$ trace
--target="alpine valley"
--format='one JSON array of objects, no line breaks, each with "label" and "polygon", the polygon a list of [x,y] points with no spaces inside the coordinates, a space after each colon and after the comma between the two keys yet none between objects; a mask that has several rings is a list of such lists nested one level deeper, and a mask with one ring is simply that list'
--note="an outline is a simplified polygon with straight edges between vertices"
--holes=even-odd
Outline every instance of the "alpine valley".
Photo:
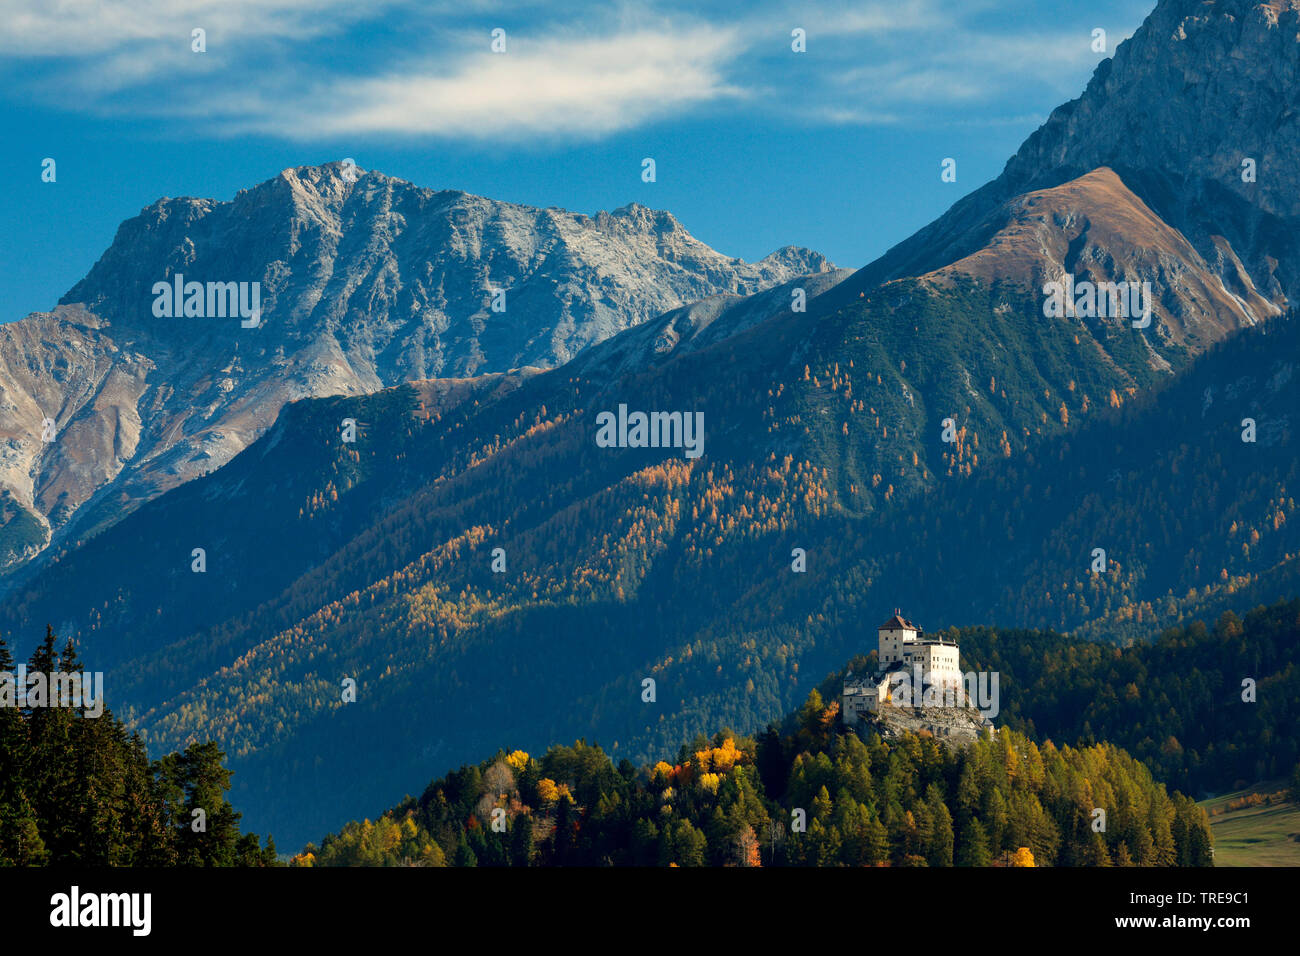
[{"label": "alpine valley", "polygon": [[[509,746],[535,751],[583,736],[617,759],[654,763],[699,733],[751,733],[799,707],[825,676],[874,644],[874,627],[889,607],[909,607],[928,629],[996,623],[1122,646],[1154,639],[1163,629],[1300,594],[1295,416],[1300,404],[1300,331],[1291,308],[1300,294],[1300,0],[1165,0],[1097,71],[1081,97],[1058,108],[990,183],[872,264],[851,273],[793,247],[750,265],[712,252],[667,215],[635,206],[591,218],[418,188],[369,170],[350,183],[338,165],[290,170],[228,202],[164,199],[122,226],[111,248],[54,311],[0,327],[3,546],[10,568],[0,633],[25,648],[50,625],[104,671],[109,705],[160,754],[211,737],[230,755],[236,803],[251,827],[289,848],[395,804],[430,778]],[[178,271],[188,278],[260,281],[264,320],[154,318],[149,290]],[[1149,287],[1150,324],[1101,313],[1044,315],[1044,285],[1068,282]],[[703,422],[699,457],[671,445],[598,442],[598,416],[624,408]],[[42,418],[56,419],[57,438],[41,442]],[[1183,784],[1209,784],[1173,765]]]}]

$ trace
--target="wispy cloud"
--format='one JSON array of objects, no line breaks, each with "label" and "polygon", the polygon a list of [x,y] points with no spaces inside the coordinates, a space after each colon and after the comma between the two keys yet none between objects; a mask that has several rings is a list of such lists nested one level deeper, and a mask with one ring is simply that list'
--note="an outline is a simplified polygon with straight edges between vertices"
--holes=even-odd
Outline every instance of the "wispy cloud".
[{"label": "wispy cloud", "polygon": [[293,138],[373,134],[438,135],[474,138],[526,138],[562,135],[595,136],[629,128],[703,102],[742,94],[724,80],[725,67],[741,51],[734,28],[689,29],[641,29],[595,36],[557,35],[537,39],[507,37],[507,53],[492,54],[485,37],[478,38],[477,51],[453,57],[434,71],[426,63],[413,63],[371,78],[336,78],[298,102],[263,103],[258,115],[235,125],[261,132],[288,131]]},{"label": "wispy cloud", "polygon": [[1076,74],[1095,66],[1102,58],[1090,49],[1087,37],[1050,35],[986,36],[963,33],[952,37],[934,37],[929,47],[909,59],[894,57],[841,71],[832,78],[829,85],[848,95],[868,95],[893,103],[939,105],[991,99],[1031,82],[1062,91],[1077,91]]},{"label": "wispy cloud", "polygon": [[200,28],[223,35],[250,38],[304,39],[320,35],[365,17],[372,17],[393,5],[385,0],[371,0],[363,5],[350,0],[0,0],[0,17],[6,26],[0,33],[0,53],[15,56],[35,56],[74,60],[105,53],[118,53],[137,44],[157,44],[155,50],[174,43],[188,52],[191,29]]},{"label": "wispy cloud", "polygon": [[[13,63],[25,63],[38,73],[40,91],[61,101],[58,105],[102,109],[114,94],[124,91],[140,92],[139,111],[149,112],[156,93],[171,94],[197,76],[211,77],[210,91],[229,86],[231,74],[270,51],[298,48],[322,37],[340,34],[406,0],[369,0],[363,5],[350,0],[0,0],[0,53]],[[200,56],[192,51],[193,30],[202,28],[209,51]]]}]

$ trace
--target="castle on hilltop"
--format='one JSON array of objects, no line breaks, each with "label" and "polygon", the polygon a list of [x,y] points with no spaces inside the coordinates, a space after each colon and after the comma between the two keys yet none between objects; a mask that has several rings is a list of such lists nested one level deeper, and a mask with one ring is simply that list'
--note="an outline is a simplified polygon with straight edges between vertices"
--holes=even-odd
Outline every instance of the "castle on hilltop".
[{"label": "castle on hilltop", "polygon": [[921,707],[923,688],[931,696],[951,695],[948,699],[959,705],[965,702],[963,678],[959,665],[960,647],[955,641],[924,637],[921,628],[901,616],[901,610],[896,609],[894,615],[878,627],[878,668],[873,672],[848,675],[843,686],[841,714],[845,723],[852,725],[868,714],[877,714],[886,702],[900,703],[893,698],[900,686],[907,685],[906,706]]}]

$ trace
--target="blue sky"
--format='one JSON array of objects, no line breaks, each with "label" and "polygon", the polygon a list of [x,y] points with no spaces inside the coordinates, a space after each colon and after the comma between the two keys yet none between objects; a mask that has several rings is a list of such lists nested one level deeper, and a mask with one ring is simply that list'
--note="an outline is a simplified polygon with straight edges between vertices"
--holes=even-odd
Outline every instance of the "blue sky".
[{"label": "blue sky", "polygon": [[[433,188],[458,188],[499,199],[590,213],[635,201],[672,211],[693,234],[724,253],[754,260],[786,244],[808,245],[848,268],[862,266],[989,179],[1056,105],[1078,95],[1098,63],[1142,22],[1154,0],[1101,0],[1095,3],[892,0],[885,2],[499,3],[488,0],[223,0],[214,3],[185,0],[0,0],[0,124],[5,197],[0,219],[0,322],[52,307],[108,247],[119,223],[159,197],[189,195],[224,199],[289,167],[352,157],[359,164]],[[940,162],[957,158],[957,183],[941,182]],[[656,158],[657,182],[641,182],[641,159]],[[57,182],[41,182],[42,160],[56,160]],[[206,30],[206,53],[191,50],[194,28]],[[806,53],[790,49],[795,27],[806,31]],[[492,30],[505,30],[505,53],[492,53]],[[1106,30],[1106,53],[1092,50],[1096,28]]]}]

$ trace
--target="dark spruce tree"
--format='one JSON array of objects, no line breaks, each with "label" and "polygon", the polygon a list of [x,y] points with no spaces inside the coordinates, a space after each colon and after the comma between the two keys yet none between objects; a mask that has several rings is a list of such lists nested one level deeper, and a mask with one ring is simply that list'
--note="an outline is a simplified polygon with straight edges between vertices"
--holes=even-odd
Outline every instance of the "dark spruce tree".
[{"label": "dark spruce tree", "polygon": [[5,682],[0,693],[0,865],[173,866],[277,866],[274,842],[239,832],[239,815],[225,798],[231,784],[223,753],[214,742],[200,743],[151,763],[138,735],[130,734],[108,708],[75,699],[73,678],[84,684],[90,680],[71,642],[58,652],[56,634],[49,628],[33,654],[27,668],[32,693],[19,696],[12,655],[0,640],[0,674]]}]

